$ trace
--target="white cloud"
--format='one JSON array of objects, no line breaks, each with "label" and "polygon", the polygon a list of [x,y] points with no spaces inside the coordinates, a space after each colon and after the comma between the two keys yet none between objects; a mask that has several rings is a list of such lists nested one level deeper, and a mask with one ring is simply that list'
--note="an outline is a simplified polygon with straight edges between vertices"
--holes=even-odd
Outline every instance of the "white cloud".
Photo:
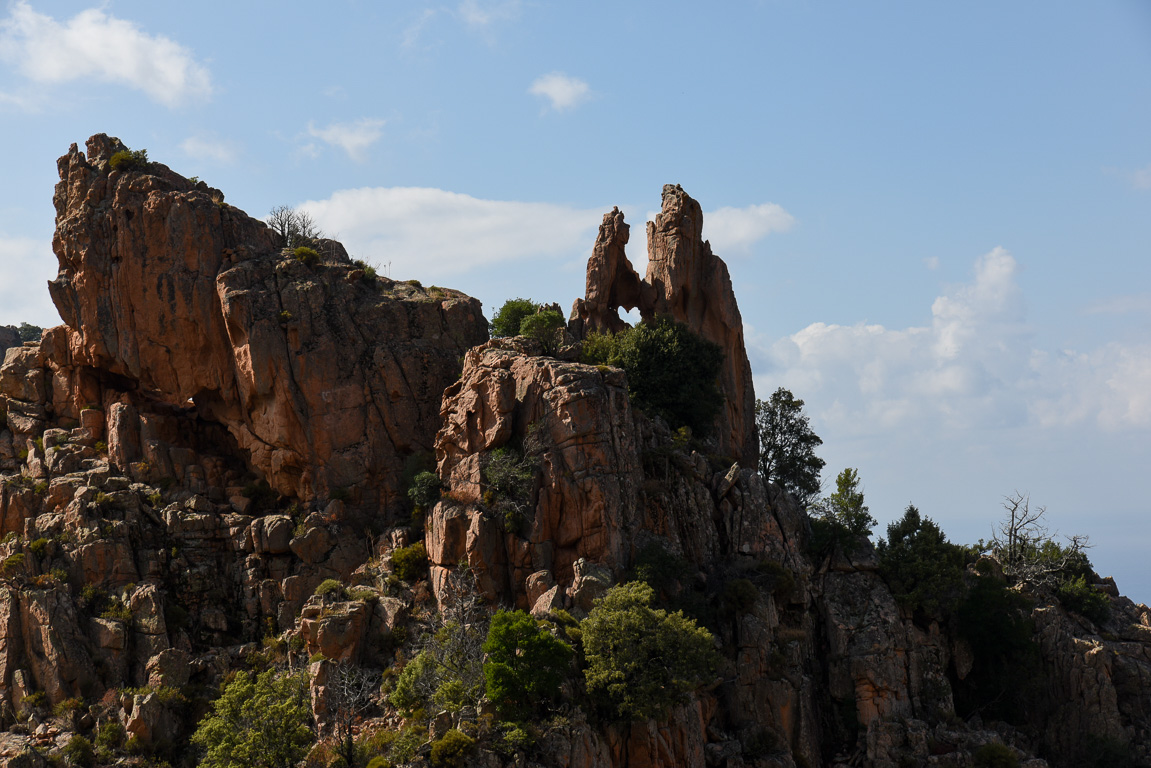
[{"label": "white cloud", "polygon": [[300,207],[310,213],[325,232],[335,233],[353,255],[375,263],[392,263],[394,275],[412,274],[437,279],[449,278],[498,263],[529,259],[556,259],[588,254],[605,209],[583,210],[554,204],[488,200],[432,188],[375,187],[338,191],[326,200],[304,202]]},{"label": "white cloud", "polygon": [[59,317],[49,295],[46,282],[55,278],[57,273],[57,262],[48,240],[40,240],[24,237],[5,237],[0,233],[0,325],[17,325],[22,321],[45,327],[61,323]]},{"label": "white cloud", "polygon": [[846,326],[815,323],[786,338],[770,341],[747,329],[749,344],[772,370],[758,382],[760,391],[784,385],[806,400],[816,416],[838,434],[879,436],[896,429],[926,436],[944,430],[959,432],[1029,425],[1049,426],[1091,423],[1105,430],[1151,427],[1151,345],[1110,344],[1094,351],[1050,353],[1037,348],[1026,324],[1023,298],[1016,282],[1017,262],[1006,249],[996,248],[976,260],[973,281],[953,288],[933,300],[931,325],[892,329],[873,324]]},{"label": "white cloud", "polygon": [[228,164],[234,162],[237,156],[237,151],[233,143],[211,136],[193,136],[184,140],[180,145],[185,154],[192,158],[202,160],[211,160],[223,164]]},{"label": "white cloud", "polygon": [[417,47],[424,31],[430,22],[437,15],[437,10],[429,8],[424,10],[416,16],[414,20],[404,29],[401,42],[401,47],[406,50],[411,50]]},{"label": "white cloud", "polygon": [[1132,184],[1138,189],[1151,189],[1151,163],[1149,165],[1141,169],[1134,171],[1131,175]]},{"label": "white cloud", "polygon": [[313,123],[309,122],[307,133],[329,144],[343,149],[351,159],[361,163],[365,158],[366,150],[382,137],[385,120],[373,118],[362,118],[350,123],[333,123],[324,128],[316,128]]},{"label": "white cloud", "polygon": [[456,15],[470,27],[480,29],[486,28],[494,22],[512,19],[518,16],[521,4],[520,0],[504,0],[500,2],[482,2],[478,0],[464,0],[457,7]]},{"label": "white cloud", "polygon": [[731,253],[747,252],[751,246],[771,233],[788,231],[795,222],[794,217],[777,204],[765,203],[741,208],[725,207],[704,214],[704,237],[710,241],[714,252],[721,256]]},{"label": "white cloud", "polygon": [[206,98],[212,93],[208,70],[194,60],[189,50],[166,37],[148,35],[132,22],[110,16],[99,8],[85,10],[63,23],[35,11],[24,0],[12,4],[9,17],[0,22],[0,58],[16,66],[23,75],[35,83],[50,84],[89,79],[126,85],[141,91],[164,106],[175,107],[192,100]]},{"label": "white cloud", "polygon": [[1094,315],[1117,315],[1140,314],[1151,314],[1151,292],[1142,292],[1144,293],[1113,296],[1096,302],[1084,308],[1081,314]]},{"label": "white cloud", "polygon": [[587,100],[591,94],[590,88],[586,82],[577,78],[571,77],[561,72],[552,72],[536,79],[531,85],[528,92],[534,95],[546,98],[550,103],[550,107],[556,111],[564,111],[572,108]]}]

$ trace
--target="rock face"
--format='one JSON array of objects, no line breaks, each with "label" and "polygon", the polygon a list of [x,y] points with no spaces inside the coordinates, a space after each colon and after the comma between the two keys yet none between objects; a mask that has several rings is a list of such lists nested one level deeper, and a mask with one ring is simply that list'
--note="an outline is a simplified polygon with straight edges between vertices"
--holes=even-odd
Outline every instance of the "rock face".
[{"label": "rock face", "polygon": [[716,427],[720,454],[741,460],[744,466],[755,467],[758,460],[758,441],[754,423],[754,388],[743,336],[743,325],[726,264],[711,251],[710,244],[702,239],[703,217],[701,206],[677,185],[664,185],[661,214],[647,224],[648,264],[645,280],[640,280],[625,253],[630,230],[618,208],[605,215],[588,265],[585,298],[576,300],[571,315],[572,330],[581,337],[589,332],[617,332],[627,325],[618,316],[620,306],[627,310],[638,308],[645,321],[659,315],[671,317],[722,348],[725,357],[719,383],[726,402]]},{"label": "rock face", "polygon": [[[56,189],[57,229],[53,244],[61,271],[49,288],[67,327],[60,344],[67,349],[67,363],[82,378],[115,377],[121,389],[133,391],[126,408],[142,397],[223,425],[256,471],[282,494],[309,499],[347,491],[360,503],[396,508],[405,457],[431,448],[442,389],[455,378],[462,352],[487,337],[478,302],[453,291],[426,292],[407,284],[356,278],[341,246],[330,243],[323,264],[310,267],[295,258],[281,258],[278,238],[265,224],[222,202],[222,194],[153,163],[147,172],[109,170],[109,158],[124,147],[116,140],[99,134],[89,139],[87,157],[75,147],[58,162],[61,180]],[[129,440],[119,461],[138,459],[137,434],[148,428],[126,409],[112,433]],[[78,415],[87,387],[65,382],[71,401],[63,403],[63,415]]]},{"label": "rock face", "polygon": [[[1151,610],[1121,597],[1112,581],[1096,580],[1112,611],[1101,626],[1045,598],[1028,608],[1038,666],[1035,701],[1015,726],[956,710],[980,661],[953,622],[933,623],[899,606],[867,541],[813,555],[809,520],[793,499],[762,479],[737,451],[726,457],[693,446],[630,404],[624,371],[542,356],[539,343],[521,338],[484,342],[476,302],[449,291],[365,278],[332,242],[323,263],[309,266],[282,252],[260,223],[219,202],[218,193],[153,165],[148,173],[107,171],[117,141],[99,136],[62,159],[57,243],[63,269],[52,290],[69,323],[4,351],[0,380],[0,729],[0,765],[45,765],[76,735],[116,719],[151,758],[176,760],[221,681],[237,669],[307,669],[319,731],[331,734],[341,695],[336,671],[349,666],[380,670],[393,685],[403,664],[419,657],[426,635],[454,644],[455,659],[482,658],[482,627],[495,607],[521,608],[578,643],[577,620],[613,585],[643,575],[668,610],[684,609],[710,628],[722,657],[719,674],[659,721],[613,723],[592,714],[575,670],[564,686],[563,714],[540,724],[531,752],[494,739],[490,702],[425,713],[432,738],[458,725],[481,742],[469,766],[788,768],[842,766],[969,768],[988,741],[1007,743],[1025,768],[1082,765],[1124,746],[1137,761],[1151,757]],[[575,330],[619,329],[616,304],[671,314],[717,340],[738,327],[738,314],[719,312],[731,287],[699,234],[699,207],[673,186],[650,233],[655,265],[642,282],[626,261],[627,226],[617,210],[607,216],[589,270],[588,298],[576,304]],[[401,509],[402,476],[426,467],[432,435],[442,496],[414,518]],[[377,697],[374,720],[356,724],[359,737],[414,722]],[[728,360],[746,360],[738,337],[727,335]],[[451,358],[465,348],[461,376]],[[422,572],[419,537],[431,567]]]}]

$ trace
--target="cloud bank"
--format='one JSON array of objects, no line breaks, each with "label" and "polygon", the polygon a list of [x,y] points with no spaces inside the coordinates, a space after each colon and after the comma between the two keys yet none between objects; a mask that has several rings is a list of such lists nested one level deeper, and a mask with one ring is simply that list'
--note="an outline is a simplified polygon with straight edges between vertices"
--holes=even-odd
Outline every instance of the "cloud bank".
[{"label": "cloud bank", "polygon": [[63,23],[35,11],[24,0],[12,4],[9,17],[0,22],[0,58],[16,67],[22,75],[37,84],[55,84],[78,80],[92,80],[123,85],[144,92],[153,100],[170,108],[210,96],[212,89],[209,71],[196,61],[189,50],[166,37],[149,35],[132,22],[113,17],[100,8],[85,10]]},{"label": "cloud bank", "polygon": [[330,145],[344,150],[353,161],[362,162],[366,159],[366,151],[382,137],[385,120],[374,118],[361,118],[355,121],[341,123],[335,122],[323,128],[316,128],[313,122],[309,122],[307,131],[309,135],[319,139]]},{"label": "cloud bank", "polygon": [[939,295],[931,305],[931,324],[900,329],[861,323],[850,326],[816,323],[775,342],[757,337],[753,329],[748,329],[764,374],[758,377],[757,391],[785,385],[810,403],[817,417],[840,433],[858,436],[881,435],[896,430],[919,434],[1028,426],[1046,427],[1091,424],[1106,431],[1151,427],[1151,344],[1131,345],[1112,343],[1088,352],[1050,351],[1037,348],[1025,318],[1025,303],[1016,280],[1018,265],[1011,253],[997,247],[975,260],[973,280]]}]

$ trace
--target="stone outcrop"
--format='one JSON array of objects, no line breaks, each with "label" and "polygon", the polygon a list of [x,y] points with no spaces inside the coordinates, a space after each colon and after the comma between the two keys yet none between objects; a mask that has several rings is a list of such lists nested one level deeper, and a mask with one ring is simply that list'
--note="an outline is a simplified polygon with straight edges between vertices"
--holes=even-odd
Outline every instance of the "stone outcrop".
[{"label": "stone outcrop", "polygon": [[[935,623],[900,607],[867,540],[813,555],[810,521],[790,496],[762,480],[740,450],[700,449],[630,405],[624,371],[580,364],[570,344],[555,359],[525,338],[484,341],[477,304],[455,292],[369,278],[330,240],[318,265],[295,260],[259,223],[223,203],[219,193],[152,164],[146,173],[108,170],[117,141],[99,136],[61,160],[57,249],[63,269],[52,290],[69,323],[4,351],[0,378],[0,729],[0,765],[47,765],[73,737],[115,720],[135,739],[132,749],[176,758],[219,685],[238,669],[306,669],[320,734],[331,735],[338,699],[334,673],[344,663],[382,671],[388,686],[434,635],[451,641],[459,659],[482,658],[483,626],[494,607],[520,608],[575,641],[575,625],[613,585],[644,574],[664,607],[691,612],[710,627],[722,658],[718,674],[660,720],[613,724],[593,712],[575,673],[562,685],[565,701],[526,750],[501,737],[492,702],[407,716],[378,696],[372,718],[356,724],[357,737],[382,729],[436,739],[457,726],[480,740],[468,765],[759,768],[969,766],[988,742],[1005,743],[1024,768],[1067,767],[1122,747],[1146,762],[1151,746],[1151,609],[1121,597],[1113,581],[1096,579],[1111,614],[1100,626],[1038,592],[1030,612],[1039,667],[1036,700],[1013,726],[959,706],[980,661],[954,621]],[[699,206],[676,187],[668,187],[661,215],[649,227],[653,266],[641,281],[625,258],[628,227],[617,210],[606,216],[572,324],[573,334],[621,329],[617,306],[674,316],[725,347],[728,362],[746,360],[726,270],[701,239]],[[432,445],[443,496],[410,516],[401,479],[427,467]],[[739,366],[725,373],[724,445],[749,447],[738,434]],[[1005,580],[996,562],[986,557],[964,577]],[[419,765],[430,747],[409,744]],[[430,571],[417,561],[421,536]]]},{"label": "stone outcrop", "polygon": [[[408,284],[360,278],[338,244],[327,241],[323,263],[309,266],[297,259],[282,257],[276,233],[225,202],[218,191],[188,180],[155,163],[145,172],[110,170],[109,159],[124,147],[116,140],[100,134],[89,139],[86,156],[74,146],[58,163],[61,180],[56,189],[57,228],[53,243],[61,271],[49,288],[67,327],[54,360],[59,375],[110,381],[130,393],[109,433],[127,441],[115,457],[121,470],[147,448],[149,426],[136,420],[143,401],[157,402],[225,427],[250,464],[278,493],[310,499],[348,491],[358,503],[398,508],[400,476],[406,457],[431,448],[442,389],[455,378],[463,351],[486,338],[486,326],[477,301],[452,291],[429,292]],[[76,380],[62,382],[61,414],[77,417],[92,386]]]},{"label": "stone outcrop", "polygon": [[758,439],[754,424],[754,388],[743,335],[743,325],[726,263],[712,252],[709,242],[702,240],[703,216],[700,205],[677,185],[664,185],[661,212],[647,225],[648,265],[645,278],[641,281],[624,252],[629,239],[629,228],[618,208],[604,216],[587,270],[585,298],[575,300],[569,325],[579,337],[591,332],[617,332],[626,326],[617,313],[621,307],[629,311],[638,308],[644,320],[666,315],[690,327],[694,332],[719,345],[725,355],[719,383],[726,402],[716,425],[718,452],[753,468],[758,460]]}]

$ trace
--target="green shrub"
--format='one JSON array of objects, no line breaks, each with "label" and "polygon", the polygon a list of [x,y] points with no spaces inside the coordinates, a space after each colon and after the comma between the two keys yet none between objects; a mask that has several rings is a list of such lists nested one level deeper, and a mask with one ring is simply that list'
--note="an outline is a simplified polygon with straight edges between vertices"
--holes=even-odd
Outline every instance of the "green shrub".
[{"label": "green shrub", "polygon": [[765,583],[765,588],[777,598],[786,600],[794,593],[796,582],[794,573],[790,568],[771,560],[763,559],[756,564],[756,572]]},{"label": "green shrub", "polygon": [[680,612],[672,613],[651,608],[653,589],[643,582],[632,582],[611,588],[596,604],[581,626],[587,666],[585,673],[588,692],[598,699],[611,714],[622,719],[663,718],[672,706],[684,700],[686,694],[711,678],[719,664],[711,633]]},{"label": "green shrub", "polygon": [[543,309],[524,318],[521,323],[519,334],[537,341],[541,344],[545,355],[554,355],[558,349],[560,330],[564,328],[566,324],[563,315],[558,311],[551,309]]},{"label": "green shrub", "polygon": [[[42,328],[26,322],[21,322],[17,328],[21,342],[38,341],[40,340],[43,332]],[[146,160],[146,151],[144,155]]]},{"label": "green shrub", "polygon": [[123,725],[117,720],[112,719],[102,723],[97,730],[96,741],[96,746],[105,749],[113,750],[121,747],[125,741],[126,735],[126,731]]},{"label": "green shrub", "polygon": [[69,765],[90,768],[95,765],[96,759],[95,751],[91,742],[81,735],[73,735],[62,750],[62,754]]},{"label": "green shrub", "polygon": [[729,613],[735,615],[750,613],[753,609],[759,597],[759,590],[751,580],[742,577],[733,579],[725,585],[722,594],[722,603],[725,610]]},{"label": "green shrub", "polygon": [[389,703],[401,712],[409,715],[426,704],[426,692],[435,687],[436,662],[430,652],[423,651],[404,666],[397,678],[395,686],[388,696]]},{"label": "green shrub", "polygon": [[114,599],[111,603],[100,612],[100,617],[105,619],[118,621],[127,624],[132,624],[133,616],[131,609],[128,605],[118,599]]},{"label": "green shrub", "polygon": [[722,348],[697,335],[686,326],[664,316],[611,336],[593,334],[582,344],[581,359],[590,364],[606,364],[624,369],[627,375],[630,400],[638,407],[665,420],[672,429],[687,427],[697,436],[707,436],[724,402],[717,383],[724,359]]},{"label": "green shrub", "polygon": [[[271,669],[254,677],[240,670],[212,706],[212,711],[200,721],[191,741],[205,752],[200,768],[228,768],[235,765],[289,766],[295,764],[305,756],[316,737],[309,728],[311,716],[306,678],[299,675],[276,675]],[[260,760],[251,763],[253,755],[260,755]]]},{"label": "green shrub", "polygon": [[964,575],[967,553],[965,548],[949,543],[940,528],[930,518],[922,517],[914,505],[908,505],[902,518],[887,527],[888,538],[879,542],[877,546],[879,572],[890,588],[897,601],[919,618],[941,621],[954,613],[965,593]]},{"label": "green shrub", "polygon": [[408,497],[416,508],[426,510],[435,504],[441,496],[442,483],[437,475],[430,471],[424,471],[415,475],[407,492]]},{"label": "green shrub", "polygon": [[309,267],[313,267],[319,262],[320,254],[315,249],[308,246],[298,246],[292,252],[294,257]]},{"label": "green shrub", "polygon": [[397,548],[392,554],[392,570],[402,580],[412,582],[418,579],[427,571],[428,563],[426,550],[423,542],[417,542],[406,547]]},{"label": "green shrub", "polygon": [[251,503],[248,512],[254,516],[258,516],[275,510],[279,502],[279,495],[270,487],[266,481],[260,480],[245,485],[242,490],[242,496],[249,499]]},{"label": "green shrub", "polygon": [[147,150],[143,149],[134,151],[125,149],[117,152],[112,155],[109,161],[109,165],[112,170],[129,171],[146,171],[150,168],[150,163],[147,156]]},{"label": "green shrub", "polygon": [[16,553],[5,558],[0,566],[0,570],[6,576],[12,576],[23,569],[26,556],[22,553]]},{"label": "green shrub", "polygon": [[34,493],[38,495],[44,495],[48,491],[49,487],[49,483],[45,480],[41,480],[34,483],[33,488]]},{"label": "green shrub", "polygon": [[24,697],[21,703],[21,707],[25,712],[40,711],[45,711],[48,706],[48,700],[46,694],[42,691],[36,691]]},{"label": "green shrub", "polygon": [[48,543],[48,539],[42,537],[33,541],[29,546],[29,550],[38,558],[42,558],[47,550]]},{"label": "green shrub", "polygon": [[315,590],[314,594],[318,596],[325,597],[330,595],[337,599],[343,596],[345,592],[343,585],[337,579],[326,579],[319,584]]},{"label": "green shrub", "polygon": [[466,756],[474,750],[476,742],[474,738],[454,728],[445,733],[442,738],[432,743],[430,755],[430,761],[433,768],[457,768],[462,765]]},{"label": "green shrub", "polygon": [[494,338],[509,337],[518,335],[525,318],[536,313],[539,305],[531,299],[517,298],[507,300],[500,308],[489,323],[489,333]]},{"label": "green shrub", "polygon": [[509,720],[524,720],[539,712],[540,705],[554,699],[568,671],[573,653],[571,647],[544,629],[528,614],[522,611],[501,611],[493,615],[483,649],[488,658],[483,667],[487,698],[495,704],[502,718]]},{"label": "green shrub", "polygon": [[518,449],[508,446],[504,446],[485,453],[481,457],[481,473],[489,491],[493,495],[484,499],[493,502],[501,498],[520,506],[526,505],[530,500],[530,496],[535,477],[536,467],[535,461]]},{"label": "green shrub", "polygon": [[1019,758],[1012,749],[999,742],[991,742],[980,747],[974,754],[974,764],[976,768],[1019,768]]},{"label": "green shrub", "polygon": [[1073,578],[1062,581],[1056,589],[1056,594],[1061,604],[1069,610],[1074,611],[1089,619],[1096,624],[1103,624],[1110,618],[1111,610],[1110,600],[1107,595],[1087,583],[1085,576],[1079,575]]}]

